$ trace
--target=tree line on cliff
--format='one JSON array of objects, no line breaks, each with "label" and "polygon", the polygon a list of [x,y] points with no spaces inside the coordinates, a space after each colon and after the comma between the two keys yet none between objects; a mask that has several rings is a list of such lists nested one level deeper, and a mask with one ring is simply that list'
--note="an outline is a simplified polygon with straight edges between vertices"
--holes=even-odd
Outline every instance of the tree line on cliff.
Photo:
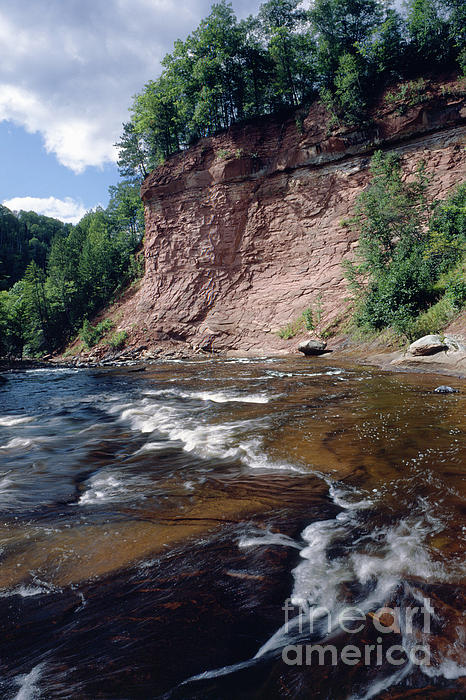
[{"label": "tree line on cliff", "polygon": [[111,301],[118,292],[140,273],[139,264],[135,256],[144,232],[143,210],[137,182],[122,182],[109,188],[110,200],[106,209],[99,207],[87,213],[76,225],[64,224],[57,220],[31,212],[12,212],[4,206],[0,206],[0,356],[22,357],[23,352],[29,356],[35,356],[54,351],[72,338],[83,324]]},{"label": "tree line on cliff", "polygon": [[119,145],[119,168],[124,176],[144,175],[171,154],[188,146],[200,137],[211,135],[236,123],[259,115],[285,113],[320,97],[331,110],[335,118],[349,124],[364,123],[371,102],[384,86],[400,81],[455,68],[466,70],[466,5],[463,0],[406,0],[404,13],[397,12],[388,0],[315,0],[308,11],[303,9],[299,0],[270,0],[261,6],[257,15],[238,21],[230,4],[222,0],[186,39],[176,41],[172,52],[163,59],[161,76],[147,83],[142,91],[134,97],[130,119],[124,126]]}]

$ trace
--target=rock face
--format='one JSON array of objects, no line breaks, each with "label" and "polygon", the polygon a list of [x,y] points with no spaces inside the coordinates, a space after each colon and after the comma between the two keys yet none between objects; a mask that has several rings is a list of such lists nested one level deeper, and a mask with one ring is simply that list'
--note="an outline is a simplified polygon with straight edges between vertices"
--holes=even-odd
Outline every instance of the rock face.
[{"label": "rock face", "polygon": [[348,294],[341,265],[342,260],[353,255],[357,240],[345,221],[351,214],[357,196],[369,182],[368,161],[376,148],[395,149],[401,156],[409,176],[423,159],[432,178],[430,197],[443,197],[464,176],[465,107],[453,80],[440,86],[430,85],[425,102],[410,108],[404,115],[383,101],[374,113],[373,128],[362,131],[342,129],[331,132],[324,107],[314,103],[299,129],[294,118],[282,123],[268,117],[237,127],[215,137],[202,139],[187,151],[174,156],[148,176],[141,187],[146,219],[145,254],[145,275],[138,291],[122,303],[120,327],[126,328],[133,343],[181,340],[193,347],[244,352],[291,352],[296,344],[278,337],[278,329],[298,318],[305,308],[320,304],[323,329],[345,312]]},{"label": "rock face", "polygon": [[417,356],[423,356],[432,355],[442,351],[448,350],[448,346],[439,335],[427,335],[410,344],[408,352],[412,355]]},{"label": "rock face", "polygon": [[319,355],[324,353],[327,345],[325,342],[311,339],[303,341],[298,345],[298,351],[303,353],[305,355]]}]

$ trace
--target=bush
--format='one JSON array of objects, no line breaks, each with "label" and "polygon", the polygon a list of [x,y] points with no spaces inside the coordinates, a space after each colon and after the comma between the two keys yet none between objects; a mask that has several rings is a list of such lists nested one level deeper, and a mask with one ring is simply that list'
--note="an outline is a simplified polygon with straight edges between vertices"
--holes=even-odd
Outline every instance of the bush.
[{"label": "bush", "polygon": [[283,339],[287,340],[292,338],[302,331],[303,325],[303,320],[301,316],[300,318],[292,322],[281,328],[278,332],[278,336]]},{"label": "bush", "polygon": [[463,279],[457,278],[452,280],[447,284],[446,291],[446,296],[451,303],[455,308],[460,309],[466,305],[466,283]]},{"label": "bush", "polygon": [[313,318],[313,311],[311,307],[307,307],[297,319],[291,322],[279,330],[278,334],[280,338],[287,340],[292,338],[305,329],[308,331],[314,330],[315,326]]},{"label": "bush", "polygon": [[425,93],[426,89],[426,85],[424,80],[421,78],[415,81],[410,81],[406,83],[402,83],[399,88],[398,92],[389,92],[386,96],[386,102],[390,104],[395,104],[397,113],[401,115],[405,113],[409,108],[427,100]]},{"label": "bush", "polygon": [[123,331],[118,331],[113,334],[109,341],[109,346],[110,344],[111,349],[116,350],[123,348],[126,342],[128,335],[126,331],[122,330]]},{"label": "bush", "polygon": [[306,330],[310,331],[314,329],[315,328],[315,324],[313,318],[313,313],[312,309],[309,307],[305,309],[302,315],[303,322],[306,329]]},{"label": "bush", "polygon": [[86,348],[89,349],[95,346],[113,326],[111,319],[105,319],[93,327],[87,319],[84,322],[80,332],[80,338]]},{"label": "bush", "polygon": [[369,187],[360,195],[352,224],[359,235],[359,247],[355,261],[345,263],[345,273],[350,287],[355,294],[355,323],[362,328],[380,330],[390,328],[407,337],[438,331],[451,320],[454,308],[459,309],[466,303],[466,288],[462,260],[466,245],[466,184],[459,185],[446,201],[435,203],[433,216],[425,200],[427,178],[421,165],[414,180],[408,182],[403,178],[399,159],[394,154],[377,152],[370,165],[373,177]]},{"label": "bush", "polygon": [[457,310],[445,294],[438,302],[433,305],[426,311],[421,314],[406,327],[405,331],[405,335],[412,341],[420,337],[427,335],[440,333],[446,325],[453,320],[457,312]]},{"label": "bush", "polygon": [[429,267],[422,257],[422,252],[417,246],[410,256],[397,255],[393,258],[392,263],[384,274],[380,275],[378,279],[373,281],[357,316],[360,325],[368,325],[378,330],[390,326],[402,333],[419,311],[428,307],[435,299],[435,294],[429,272]]}]

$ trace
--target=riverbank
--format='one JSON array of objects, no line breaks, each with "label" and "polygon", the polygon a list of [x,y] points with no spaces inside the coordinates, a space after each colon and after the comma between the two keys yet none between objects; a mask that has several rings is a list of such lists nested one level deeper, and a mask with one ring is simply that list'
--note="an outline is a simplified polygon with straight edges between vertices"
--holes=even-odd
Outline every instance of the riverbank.
[{"label": "riverbank", "polygon": [[[156,346],[149,344],[133,344],[118,350],[113,350],[104,344],[88,350],[77,350],[77,341],[61,354],[49,356],[45,359],[0,360],[0,371],[55,367],[89,368],[104,367],[133,367],[142,371],[145,367],[164,360],[172,360],[183,361],[206,358],[216,358],[301,357],[304,364],[312,363],[313,358],[303,357],[298,351],[299,342],[308,336],[301,335],[289,340],[288,344],[279,349],[268,346],[248,351],[233,349],[216,352],[202,347],[193,347],[186,342],[169,340],[160,341]],[[387,371],[437,374],[466,379],[466,314],[462,313],[445,332],[445,337],[450,338],[450,345],[447,350],[427,355],[410,355],[408,346],[398,347],[392,338],[381,335],[371,339],[355,338],[348,334],[341,333],[329,340],[324,356],[336,364],[370,365]]]},{"label": "riverbank", "polygon": [[[376,367],[389,372],[407,372],[448,376],[466,380],[466,351],[460,351],[453,353],[444,352],[429,356],[411,356],[401,350],[377,352],[370,346],[355,348],[331,349],[322,356],[334,365],[363,365]],[[132,371],[143,371],[155,363],[166,360],[179,362],[205,359],[252,358],[259,356],[255,353],[195,353],[169,348],[149,355],[118,353],[100,360],[89,359],[81,356],[69,360],[59,357],[44,361],[30,359],[7,361],[0,361],[0,372],[61,367],[82,369],[87,368],[132,368]],[[293,358],[297,356],[296,352],[287,354],[282,353],[274,355],[265,353],[261,357]],[[316,358],[302,357],[303,366],[309,365]]]}]

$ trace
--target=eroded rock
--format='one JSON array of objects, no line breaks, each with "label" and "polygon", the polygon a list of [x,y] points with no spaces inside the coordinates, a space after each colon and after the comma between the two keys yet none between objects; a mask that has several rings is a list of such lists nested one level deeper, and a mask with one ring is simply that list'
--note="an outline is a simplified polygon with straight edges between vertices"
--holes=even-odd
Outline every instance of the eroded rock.
[{"label": "eroded rock", "polygon": [[444,339],[443,339],[438,335],[430,334],[423,337],[410,344],[408,352],[415,356],[424,356],[436,354],[436,353],[448,350],[448,346]]}]

